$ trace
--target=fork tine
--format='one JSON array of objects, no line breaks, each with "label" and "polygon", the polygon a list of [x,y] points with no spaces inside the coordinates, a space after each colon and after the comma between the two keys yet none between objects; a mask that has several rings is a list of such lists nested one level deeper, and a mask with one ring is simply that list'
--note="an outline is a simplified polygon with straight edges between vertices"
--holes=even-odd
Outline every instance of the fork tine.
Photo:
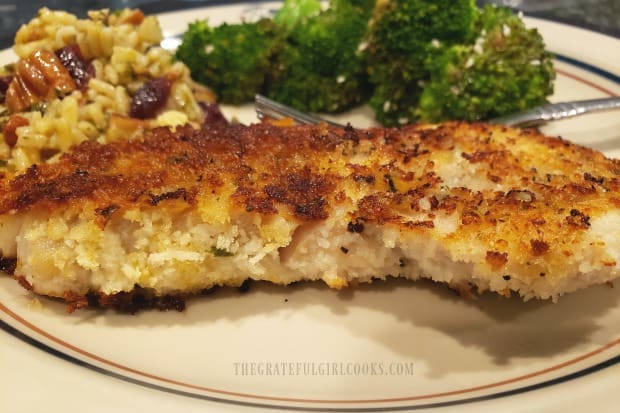
[{"label": "fork tine", "polygon": [[292,119],[296,122],[302,124],[315,124],[323,122],[333,126],[343,127],[344,125],[310,114],[302,112],[293,108],[270,99],[262,95],[258,94],[255,97],[255,105],[257,114],[260,120],[261,119],[266,116],[271,117],[275,119],[279,119],[287,117]]}]

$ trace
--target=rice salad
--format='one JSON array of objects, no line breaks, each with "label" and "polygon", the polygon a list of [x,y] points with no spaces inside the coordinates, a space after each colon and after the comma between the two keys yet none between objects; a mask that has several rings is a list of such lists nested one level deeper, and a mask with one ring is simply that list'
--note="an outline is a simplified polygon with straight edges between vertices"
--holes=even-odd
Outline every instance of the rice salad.
[{"label": "rice salad", "polygon": [[188,69],[182,62],[175,61],[171,52],[160,47],[163,36],[156,16],[146,16],[138,9],[126,9],[113,12],[107,9],[88,12],[88,18],[81,19],[70,13],[42,8],[34,19],[21,27],[16,34],[13,50],[19,60],[0,68],[0,171],[19,171],[39,162],[53,162],[63,152],[75,144],[88,140],[106,143],[119,139],[131,139],[156,126],[174,126],[187,123],[198,125],[202,123],[205,115],[200,102],[213,103],[216,97],[210,90],[193,82]]}]

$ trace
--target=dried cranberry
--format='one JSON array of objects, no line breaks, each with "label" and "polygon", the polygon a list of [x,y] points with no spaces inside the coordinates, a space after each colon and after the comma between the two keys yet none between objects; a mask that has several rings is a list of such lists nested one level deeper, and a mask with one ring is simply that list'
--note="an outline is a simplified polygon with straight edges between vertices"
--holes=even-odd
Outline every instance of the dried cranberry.
[{"label": "dried cranberry", "polygon": [[5,95],[8,88],[13,78],[13,76],[0,76],[0,103],[4,103],[5,101]]},{"label": "dried cranberry", "polygon": [[95,71],[94,67],[91,63],[84,59],[80,49],[78,45],[71,45],[59,49],[55,52],[62,64],[67,70],[73,79],[79,89],[84,90],[87,88],[90,78],[95,77]]},{"label": "dried cranberry", "polygon": [[150,80],[137,90],[130,103],[130,116],[134,118],[145,119],[154,117],[160,109],[164,107],[170,93],[171,83],[166,77],[161,77]]},{"label": "dried cranberry", "polygon": [[228,125],[229,123],[222,113],[218,104],[215,103],[199,102],[199,106],[200,106],[204,114],[204,120],[203,125]]}]

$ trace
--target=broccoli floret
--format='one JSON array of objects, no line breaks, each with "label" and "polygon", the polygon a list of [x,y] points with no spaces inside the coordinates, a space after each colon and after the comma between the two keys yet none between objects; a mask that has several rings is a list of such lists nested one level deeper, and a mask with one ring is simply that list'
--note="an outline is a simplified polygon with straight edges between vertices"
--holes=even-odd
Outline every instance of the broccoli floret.
[{"label": "broccoli floret", "polygon": [[215,90],[219,97],[221,102],[235,104],[251,101],[256,93],[260,92],[264,86],[266,75],[271,71],[271,60],[274,54],[279,50],[282,40],[272,20],[268,19],[262,19],[255,23],[225,24],[215,27],[211,27],[207,20],[199,21],[190,24],[176,53],[176,58],[184,62],[189,68],[194,79],[207,85]]},{"label": "broccoli floret", "polygon": [[377,0],[331,0],[330,3],[331,7],[338,7],[342,3],[346,3],[345,5],[352,6],[365,16],[369,18],[371,15],[377,3]]},{"label": "broccoli floret", "polygon": [[368,89],[365,70],[358,50],[368,24],[368,15],[350,1],[334,1],[330,8],[317,15],[307,18],[303,24],[299,24],[290,32],[286,44],[279,55],[277,66],[266,93],[271,98],[305,111],[316,112],[340,112],[360,103],[367,97]]},{"label": "broccoli floret", "polygon": [[[306,20],[321,13],[322,9],[322,4],[321,0],[285,0],[273,19],[278,26],[289,32],[297,26],[305,24]],[[331,8],[349,7],[353,7],[366,16],[369,17],[376,3],[376,0],[330,0],[329,4]]]},{"label": "broccoli floret", "polygon": [[321,11],[322,8],[320,0],[285,0],[280,9],[273,18],[274,22],[282,29],[288,32],[292,31],[297,26],[304,23],[308,18],[318,15]]},{"label": "broccoli floret", "polygon": [[470,45],[457,45],[439,50],[436,56],[427,62],[431,74],[430,81],[425,85],[416,114],[419,119],[427,121],[439,121],[447,119],[482,120],[504,115],[545,103],[546,97],[553,92],[553,80],[555,76],[551,54],[545,50],[542,36],[534,29],[527,29],[521,19],[509,9],[492,6],[488,6],[482,9],[477,24],[477,38]]},{"label": "broccoli floret", "polygon": [[370,81],[375,89],[369,103],[375,112],[376,119],[384,125],[395,125],[416,120],[414,112],[422,92],[422,81],[430,76],[425,65],[430,50],[438,44],[454,44],[467,42],[472,38],[477,10],[474,0],[379,0],[373,13],[373,20],[367,37],[366,62]]}]

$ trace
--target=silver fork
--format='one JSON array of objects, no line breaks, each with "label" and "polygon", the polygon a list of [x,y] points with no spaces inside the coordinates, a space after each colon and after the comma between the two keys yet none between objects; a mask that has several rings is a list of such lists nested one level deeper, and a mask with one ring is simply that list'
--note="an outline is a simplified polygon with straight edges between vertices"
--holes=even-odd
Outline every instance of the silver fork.
[{"label": "silver fork", "polygon": [[[589,113],[607,111],[620,108],[620,97],[574,101],[543,105],[529,110],[510,115],[489,120],[488,123],[525,127],[535,126],[547,122],[573,117]],[[336,126],[344,126],[338,123],[307,113],[300,111],[270,99],[258,93],[255,97],[255,107],[259,119],[266,117],[277,119],[288,117],[301,124],[315,124],[321,122]]]},{"label": "silver fork", "polygon": [[316,124],[322,122],[335,126],[342,127],[344,125],[304,112],[298,110],[270,99],[260,94],[255,94],[255,108],[258,118],[261,119],[268,117],[273,119],[292,118],[296,123],[303,124]]}]

